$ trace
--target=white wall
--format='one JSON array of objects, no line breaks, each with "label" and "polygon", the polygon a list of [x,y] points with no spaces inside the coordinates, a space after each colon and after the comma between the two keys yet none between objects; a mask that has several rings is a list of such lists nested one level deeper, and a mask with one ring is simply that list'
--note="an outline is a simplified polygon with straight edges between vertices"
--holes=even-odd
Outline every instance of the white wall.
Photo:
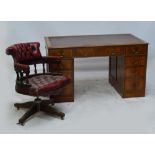
[{"label": "white wall", "polygon": [[[45,48],[44,37],[47,36],[60,35],[58,36],[65,35],[75,35],[96,34],[110,34],[117,33],[115,34],[124,33],[131,33],[145,40],[150,43],[149,49],[151,49],[149,55],[154,55],[155,47],[155,22],[118,22],[120,21],[114,22],[108,22],[105,21],[101,22],[0,22],[0,31],[1,41],[0,39],[1,48],[0,46],[2,57],[4,58],[6,57],[4,52],[6,47],[12,44],[20,42],[38,41],[41,42],[41,50],[43,55],[45,55]],[[86,61],[87,62],[90,60],[83,60],[79,59],[81,60],[76,60],[77,62],[82,61],[80,62]],[[8,58],[7,59],[7,61],[11,61]]]},{"label": "white wall", "polygon": [[[136,120],[142,116],[139,123],[143,122],[152,122],[154,124],[154,106],[147,106],[145,107],[145,102],[150,103],[154,103],[155,89],[155,84],[154,80],[155,78],[154,69],[155,63],[154,59],[155,53],[155,22],[0,22],[0,102],[1,106],[0,111],[0,123],[4,132],[6,130],[11,132],[13,125],[16,133],[21,132],[26,132],[28,128],[19,128],[15,126],[14,122],[17,117],[18,119],[20,114],[13,110],[13,103],[19,102],[23,102],[24,97],[28,99],[26,101],[30,100],[30,96],[22,96],[17,94],[14,89],[15,85],[15,73],[13,67],[13,59],[5,54],[5,49],[12,44],[22,42],[38,41],[41,42],[41,50],[44,56],[45,54],[45,49],[44,36],[61,35],[73,35],[96,34],[131,33],[145,40],[150,43],[149,50],[148,64],[147,81],[147,97],[142,100],[137,100],[144,103],[144,104],[131,104],[129,110],[132,110],[132,113],[128,112],[129,116],[127,114],[123,122],[119,121],[118,120],[119,124],[131,124],[135,121],[128,121],[130,117],[135,119]],[[108,80],[108,74],[106,74],[108,70],[108,58],[95,58],[91,59],[89,58],[87,59],[76,59],[75,67],[76,66],[75,78],[77,77],[82,79],[84,84],[91,76],[94,81],[94,77],[103,77],[99,74],[104,70],[106,70],[102,73],[107,75]],[[118,129],[114,118],[118,110],[112,110],[112,115],[106,115],[110,112],[105,110],[102,114],[105,119],[103,122],[107,122],[107,127],[109,123],[109,117],[114,121],[114,125],[116,130]],[[131,114],[137,112],[132,108],[133,106],[138,108],[140,110],[139,115],[134,115],[131,117]],[[128,109],[124,108],[130,104],[125,104],[124,105],[124,101],[118,99],[123,107],[125,111]],[[113,105],[109,108],[119,109],[121,107],[117,105]],[[76,88],[79,94],[83,93],[81,90],[80,85]],[[77,112],[79,117],[79,110],[80,105],[77,104]],[[143,117],[148,113],[148,117],[151,121],[147,121],[147,117]],[[34,132],[39,129],[37,125],[35,129],[34,127]],[[106,103],[105,105],[104,109],[108,109]],[[70,118],[68,120],[69,122],[64,124],[70,124]],[[44,131],[44,128],[40,128],[40,131]],[[151,115],[149,109],[153,110]],[[124,118],[124,112],[120,111],[123,115]],[[146,123],[146,127],[150,123]],[[77,87],[76,80],[74,81]],[[113,111],[116,113],[113,116]],[[92,119],[89,123],[92,124]],[[85,101],[89,98],[87,98],[83,100]],[[118,111],[118,115],[119,115],[116,119],[120,116]],[[54,129],[52,125],[52,129],[50,132]],[[92,94],[98,94],[93,92]],[[11,117],[15,117],[12,120]],[[153,132],[154,130],[154,125],[153,126]],[[91,107],[88,111],[92,112],[90,111]],[[87,107],[87,104],[84,105]]]},{"label": "white wall", "polygon": [[140,37],[149,42],[152,47],[155,48],[155,42],[154,44],[155,38],[155,22],[0,22],[0,30],[1,40],[3,40],[5,46],[7,46],[11,44],[19,42],[34,41],[40,41],[42,46],[41,46],[43,51],[45,52],[44,47],[44,36],[61,35],[73,35],[96,34],[100,34],[127,33],[131,33],[136,35]]},{"label": "white wall", "polygon": [[[24,42],[37,41],[41,42],[41,49],[44,56],[45,54],[45,49],[44,36],[61,35],[73,35],[96,34],[110,34],[117,33],[115,34],[124,33],[131,33],[145,40],[150,43],[149,54],[149,62],[153,64],[155,53],[155,22],[0,22],[0,69],[1,73],[0,80],[0,96],[3,92],[5,95],[1,98],[5,97],[6,100],[11,93],[12,93],[14,85],[15,75],[13,71],[13,63],[11,57],[6,56],[5,51],[6,47],[12,44],[20,42]],[[80,59],[76,60],[76,69],[96,69],[92,66],[95,66],[101,69],[105,64],[105,70],[108,67],[107,58],[102,58],[98,59],[94,58],[93,60],[87,59]],[[150,70],[149,72],[151,72],[151,68]]]}]

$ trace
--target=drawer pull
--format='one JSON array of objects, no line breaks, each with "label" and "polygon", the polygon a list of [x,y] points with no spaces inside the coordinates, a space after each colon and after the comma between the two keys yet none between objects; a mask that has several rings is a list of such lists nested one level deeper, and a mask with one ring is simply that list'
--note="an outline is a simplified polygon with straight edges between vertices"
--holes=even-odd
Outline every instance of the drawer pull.
[{"label": "drawer pull", "polygon": [[136,51],[135,50],[134,55],[138,55],[139,53],[140,52]]},{"label": "drawer pull", "polygon": [[61,56],[64,57],[64,51],[62,51],[64,50],[60,51]]},{"label": "drawer pull", "polygon": [[114,52],[112,52],[111,55],[116,55],[116,53]]},{"label": "drawer pull", "polygon": [[134,65],[138,65],[138,62],[134,62]]}]

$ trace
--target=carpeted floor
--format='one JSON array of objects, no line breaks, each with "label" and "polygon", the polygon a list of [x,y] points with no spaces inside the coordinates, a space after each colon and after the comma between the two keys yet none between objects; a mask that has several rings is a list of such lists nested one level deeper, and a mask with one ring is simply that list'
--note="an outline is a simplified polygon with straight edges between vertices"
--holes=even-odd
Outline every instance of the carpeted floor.
[{"label": "carpeted floor", "polygon": [[[151,57],[148,65],[148,70],[146,96],[145,98],[138,98],[122,99],[119,95],[111,86],[108,82],[108,58],[99,58],[97,59],[84,59],[75,61],[75,103],[67,103],[57,104],[56,107],[62,111],[65,112],[66,116],[64,121],[56,118],[50,117],[42,113],[38,113],[33,118],[28,121],[24,127],[16,125],[17,120],[24,114],[25,110],[20,110],[18,111],[14,108],[13,103],[18,102],[28,101],[34,98],[27,96],[23,96],[15,93],[14,88],[14,80],[15,76],[13,71],[9,72],[13,68],[9,68],[6,72],[7,77],[3,77],[3,84],[1,88],[1,94],[3,94],[1,102],[0,115],[0,133],[155,133],[155,89],[154,74],[152,71],[154,67],[154,61]],[[3,88],[5,82],[6,84],[5,88]],[[8,83],[7,80],[11,80]]]}]

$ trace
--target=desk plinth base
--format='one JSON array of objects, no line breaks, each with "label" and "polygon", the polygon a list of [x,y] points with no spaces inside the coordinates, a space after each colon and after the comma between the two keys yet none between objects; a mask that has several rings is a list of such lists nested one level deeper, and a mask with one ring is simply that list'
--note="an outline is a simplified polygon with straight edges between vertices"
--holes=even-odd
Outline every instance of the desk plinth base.
[{"label": "desk plinth base", "polygon": [[56,103],[69,102],[74,102],[74,96],[57,96],[55,97],[54,98],[54,102]]}]

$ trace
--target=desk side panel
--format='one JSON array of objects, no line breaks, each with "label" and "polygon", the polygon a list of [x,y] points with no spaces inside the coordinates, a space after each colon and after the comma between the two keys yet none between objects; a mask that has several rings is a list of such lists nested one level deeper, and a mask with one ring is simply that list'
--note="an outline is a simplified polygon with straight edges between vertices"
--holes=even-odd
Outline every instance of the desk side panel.
[{"label": "desk side panel", "polygon": [[109,59],[109,82],[122,97],[124,93],[124,56],[122,55],[118,56],[110,56]]},{"label": "desk side panel", "polygon": [[[48,70],[51,72],[56,72],[58,71],[62,72],[63,75],[69,77],[71,79],[71,83],[66,86],[61,93],[57,96],[50,96],[54,98],[55,103],[66,102],[73,102],[74,100],[74,60],[71,55],[72,55],[72,54],[71,50],[64,50],[66,51],[58,50],[59,51],[55,50],[48,50],[48,56],[62,56],[62,61],[60,67],[60,68],[56,65],[52,65],[48,66]],[[67,51],[67,55],[66,53]]]}]

